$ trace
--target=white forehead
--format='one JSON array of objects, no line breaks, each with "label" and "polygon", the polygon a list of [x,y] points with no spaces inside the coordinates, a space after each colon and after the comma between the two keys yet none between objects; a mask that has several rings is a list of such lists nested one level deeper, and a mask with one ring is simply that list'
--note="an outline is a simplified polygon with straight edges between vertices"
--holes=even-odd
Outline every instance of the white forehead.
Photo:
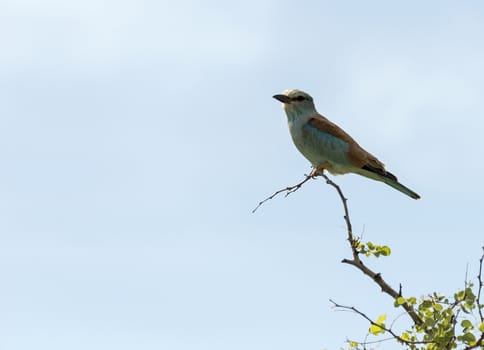
[{"label": "white forehead", "polygon": [[283,92],[283,94],[291,98],[302,96],[308,99],[308,100],[312,100],[311,96],[303,91],[296,89],[288,89]]}]

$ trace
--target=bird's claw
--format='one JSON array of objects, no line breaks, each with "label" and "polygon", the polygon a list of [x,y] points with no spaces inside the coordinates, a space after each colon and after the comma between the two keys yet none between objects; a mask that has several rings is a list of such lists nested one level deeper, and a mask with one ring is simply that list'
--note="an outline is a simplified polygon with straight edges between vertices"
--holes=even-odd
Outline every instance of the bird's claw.
[{"label": "bird's claw", "polygon": [[314,177],[312,178],[322,175],[324,175],[324,172],[329,164],[327,163],[329,162],[325,162],[313,168],[309,176]]}]

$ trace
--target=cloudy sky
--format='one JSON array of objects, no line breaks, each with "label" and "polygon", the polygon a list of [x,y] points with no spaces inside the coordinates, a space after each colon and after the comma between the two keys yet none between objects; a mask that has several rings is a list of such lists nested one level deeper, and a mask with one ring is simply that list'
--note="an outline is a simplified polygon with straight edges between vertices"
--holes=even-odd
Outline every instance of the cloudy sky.
[{"label": "cloudy sky", "polygon": [[[253,206],[274,191],[300,181],[310,166],[291,143],[281,105],[270,96],[289,88],[299,88],[313,95],[319,111],[349,132],[361,145],[379,157],[400,180],[423,196],[416,202],[387,186],[351,174],[335,178],[348,196],[354,229],[368,240],[392,247],[392,257],[368,262],[395,286],[402,282],[404,294],[419,296],[434,291],[450,294],[464,284],[465,274],[474,278],[484,236],[480,221],[484,207],[483,163],[484,103],[484,5],[477,1],[457,2],[315,1],[120,1],[2,0],[0,7],[0,301],[0,349],[208,349],[339,349],[347,338],[364,339],[368,325],[356,315],[333,311],[329,299],[355,306],[375,318],[381,313],[396,315],[390,298],[352,267],[339,263],[349,255],[340,203],[334,190],[320,181],[312,181],[290,197],[273,199],[252,215]],[[402,316],[397,327],[406,327],[408,321]]]}]

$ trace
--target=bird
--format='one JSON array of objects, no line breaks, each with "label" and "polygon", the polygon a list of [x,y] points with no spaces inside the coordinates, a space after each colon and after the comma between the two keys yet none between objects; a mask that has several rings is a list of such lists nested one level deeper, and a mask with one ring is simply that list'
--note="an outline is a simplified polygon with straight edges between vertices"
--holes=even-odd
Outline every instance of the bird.
[{"label": "bird", "polygon": [[283,94],[277,94],[272,97],[282,102],[287,118],[290,134],[295,145],[302,155],[309,160],[313,168],[312,174],[324,173],[325,170],[334,175],[354,173],[386,184],[414,199],[421,198],[417,193],[400,183],[395,175],[385,169],[385,165],[373,155],[364,149],[347,133],[337,125],[317,112],[313,99],[309,94],[297,89],[284,90]]}]

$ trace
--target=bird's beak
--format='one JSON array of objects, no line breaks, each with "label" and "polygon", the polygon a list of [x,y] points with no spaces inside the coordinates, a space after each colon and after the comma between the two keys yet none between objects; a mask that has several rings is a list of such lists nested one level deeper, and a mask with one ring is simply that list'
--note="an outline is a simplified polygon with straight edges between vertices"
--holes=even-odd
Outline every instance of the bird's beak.
[{"label": "bird's beak", "polygon": [[278,94],[279,95],[275,95],[272,97],[279,101],[286,104],[290,104],[291,103],[291,99],[287,96],[286,95]]}]

